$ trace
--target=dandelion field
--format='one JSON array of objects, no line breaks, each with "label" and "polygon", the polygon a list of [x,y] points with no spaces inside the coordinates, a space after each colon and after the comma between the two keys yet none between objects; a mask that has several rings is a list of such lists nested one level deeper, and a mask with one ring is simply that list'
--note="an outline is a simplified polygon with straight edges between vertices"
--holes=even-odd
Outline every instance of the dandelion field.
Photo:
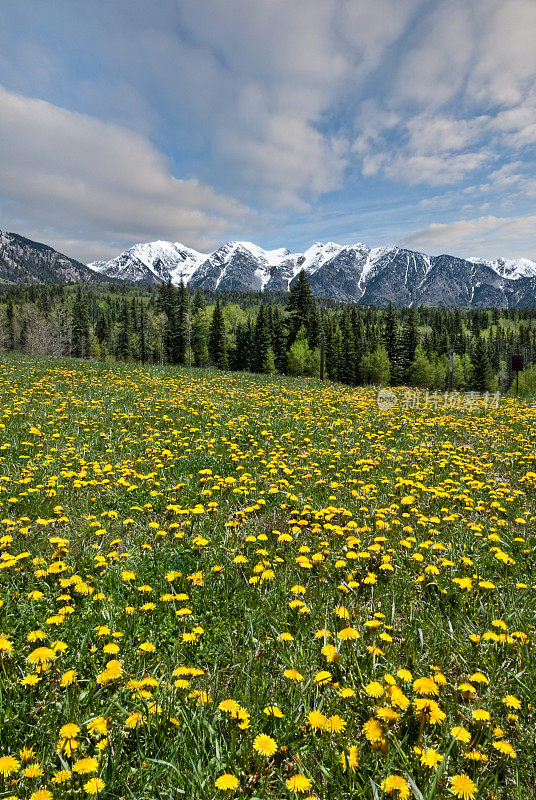
[{"label": "dandelion field", "polygon": [[536,418],[532,404],[507,397],[496,407],[378,410],[375,391],[289,378],[13,356],[0,361],[0,798],[43,800],[83,797],[206,800],[222,797],[337,800],[349,799],[535,798],[536,598],[535,550]]}]

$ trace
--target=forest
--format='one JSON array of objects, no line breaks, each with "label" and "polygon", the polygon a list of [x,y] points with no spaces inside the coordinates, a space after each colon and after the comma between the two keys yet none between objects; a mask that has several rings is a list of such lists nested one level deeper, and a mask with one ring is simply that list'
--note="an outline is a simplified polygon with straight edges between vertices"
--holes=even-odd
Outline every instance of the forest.
[{"label": "forest", "polygon": [[88,358],[107,362],[124,361],[198,367],[212,366],[224,370],[319,376],[323,349],[325,378],[350,385],[406,385],[444,391],[448,386],[449,354],[453,358],[453,389],[483,392],[510,391],[516,378],[511,368],[511,355],[522,354],[525,368],[518,378],[520,392],[536,392],[536,311],[532,308],[522,309],[452,310],[427,307],[409,308],[381,308],[339,304],[314,297],[303,271],[286,294],[261,294],[189,292],[186,286],[166,283],[156,287],[116,284],[45,285],[4,289],[0,295],[0,350],[23,353]]}]

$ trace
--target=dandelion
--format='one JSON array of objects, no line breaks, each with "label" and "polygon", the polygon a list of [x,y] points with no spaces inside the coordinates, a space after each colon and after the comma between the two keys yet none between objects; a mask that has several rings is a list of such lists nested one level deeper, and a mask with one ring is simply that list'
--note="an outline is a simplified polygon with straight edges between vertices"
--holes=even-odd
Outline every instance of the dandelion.
[{"label": "dandelion", "polygon": [[103,780],[99,778],[95,777],[85,783],[83,787],[86,794],[91,795],[96,795],[101,792],[105,785]]},{"label": "dandelion", "polygon": [[52,800],[52,793],[48,790],[44,789],[40,789],[34,792],[33,792],[29,799],[30,800]]},{"label": "dandelion", "polygon": [[456,775],[450,778],[449,785],[450,790],[458,800],[473,800],[476,795],[477,788],[474,782],[465,774],[459,774],[461,775]]},{"label": "dandelion", "polygon": [[438,764],[443,760],[443,756],[438,753],[434,748],[427,748],[421,752],[420,757],[420,761],[422,765],[433,769],[437,768]]},{"label": "dandelion", "polygon": [[304,793],[310,789],[311,785],[311,781],[307,777],[300,773],[298,773],[287,780],[286,783],[287,789],[292,792],[298,793]]},{"label": "dandelion", "polygon": [[293,680],[297,682],[302,682],[303,678],[302,674],[293,668],[292,669],[286,670],[284,671],[283,675],[288,679]]},{"label": "dandelion", "polygon": [[96,759],[89,757],[87,757],[76,761],[72,768],[72,772],[79,774],[87,774],[96,771],[98,768],[98,763]]},{"label": "dandelion", "polygon": [[8,777],[19,770],[20,766],[20,762],[12,756],[4,756],[0,758],[0,773],[4,778]]},{"label": "dandelion", "polygon": [[391,775],[382,782],[381,787],[384,792],[397,800],[407,800],[410,796],[410,788],[406,780],[400,776],[395,775]]},{"label": "dandelion", "polygon": [[42,776],[44,773],[42,768],[40,764],[35,763],[30,765],[22,770],[24,776],[28,778],[33,778]]},{"label": "dandelion", "polygon": [[71,775],[71,770],[61,770],[56,772],[53,778],[52,777],[52,782],[56,784],[62,784],[66,782],[70,779]]},{"label": "dandelion", "polygon": [[253,743],[253,747],[257,753],[265,757],[271,757],[277,750],[277,743],[270,735],[260,734],[255,737]]},{"label": "dandelion", "polygon": [[461,726],[454,726],[450,732],[452,737],[460,741],[465,744],[469,743],[471,740],[471,735],[468,730]]},{"label": "dandelion", "polygon": [[225,773],[217,778],[215,782],[215,787],[222,791],[230,791],[235,790],[239,785],[239,781],[233,774]]}]

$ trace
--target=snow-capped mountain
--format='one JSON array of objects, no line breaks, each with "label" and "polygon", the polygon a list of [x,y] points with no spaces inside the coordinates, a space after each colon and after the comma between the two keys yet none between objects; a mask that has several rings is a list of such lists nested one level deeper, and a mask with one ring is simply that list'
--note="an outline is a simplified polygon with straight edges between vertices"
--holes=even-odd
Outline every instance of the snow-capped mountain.
[{"label": "snow-capped mountain", "polygon": [[207,256],[181,244],[164,241],[136,244],[113,259],[108,261],[97,261],[87,265],[92,269],[106,276],[131,281],[156,282],[167,281],[170,276],[174,283],[180,283],[181,277],[186,284],[198,267],[206,260]]},{"label": "snow-capped mountain", "polygon": [[508,260],[504,259],[490,260],[478,258],[463,259],[448,255],[432,256],[398,247],[369,247],[362,243],[343,246],[333,242],[323,243],[317,242],[302,253],[293,253],[286,249],[265,250],[253,243],[245,241],[230,241],[209,254],[200,253],[179,243],[157,242],[135,245],[112,260],[95,262],[88,266],[102,275],[125,280],[158,283],[169,279],[176,284],[182,280],[191,287],[209,290],[255,292],[263,291],[286,292],[297,275],[303,268],[315,295],[339,301],[368,304],[409,306],[418,304],[452,307],[470,307],[536,305],[536,261],[525,259]]},{"label": "snow-capped mountain", "polygon": [[481,258],[475,258],[471,257],[466,260],[476,264],[483,264],[489,266],[500,275],[505,278],[514,279],[532,277],[536,277],[536,262],[529,259],[522,258],[518,259],[509,259],[499,258],[495,260],[488,260]]}]

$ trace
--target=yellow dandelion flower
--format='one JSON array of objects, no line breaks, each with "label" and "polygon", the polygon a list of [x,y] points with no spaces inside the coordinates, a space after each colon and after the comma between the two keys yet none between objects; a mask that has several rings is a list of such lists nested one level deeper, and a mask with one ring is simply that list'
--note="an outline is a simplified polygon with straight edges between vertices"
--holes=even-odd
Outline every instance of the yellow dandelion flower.
[{"label": "yellow dandelion flower", "polygon": [[407,800],[410,796],[410,788],[406,780],[400,776],[395,775],[391,775],[382,782],[381,787],[384,792],[397,800]]},{"label": "yellow dandelion flower", "polygon": [[105,785],[103,780],[99,778],[95,777],[85,783],[83,788],[86,794],[92,795],[96,795],[101,792]]},{"label": "yellow dandelion flower", "polygon": [[260,734],[255,737],[253,743],[253,747],[256,752],[265,757],[271,757],[277,750],[277,743],[270,735]]},{"label": "yellow dandelion flower", "polygon": [[287,780],[286,783],[287,789],[292,792],[299,793],[303,793],[309,790],[311,786],[311,781],[307,777],[300,773],[298,773]]},{"label": "yellow dandelion flower", "polygon": [[477,788],[474,782],[465,774],[459,774],[461,775],[456,775],[450,778],[450,784],[449,786],[450,790],[458,800],[473,800],[477,792]]},{"label": "yellow dandelion flower", "polygon": [[222,791],[228,791],[235,790],[239,785],[239,781],[233,774],[225,773],[217,778],[215,782],[215,787]]},{"label": "yellow dandelion flower", "polygon": [[0,773],[4,778],[8,777],[19,770],[20,766],[20,762],[12,756],[4,756],[0,758]]},{"label": "yellow dandelion flower", "polygon": [[98,763],[96,759],[90,757],[86,757],[79,760],[73,765],[72,770],[74,773],[81,774],[86,774],[94,772],[98,769]]}]

